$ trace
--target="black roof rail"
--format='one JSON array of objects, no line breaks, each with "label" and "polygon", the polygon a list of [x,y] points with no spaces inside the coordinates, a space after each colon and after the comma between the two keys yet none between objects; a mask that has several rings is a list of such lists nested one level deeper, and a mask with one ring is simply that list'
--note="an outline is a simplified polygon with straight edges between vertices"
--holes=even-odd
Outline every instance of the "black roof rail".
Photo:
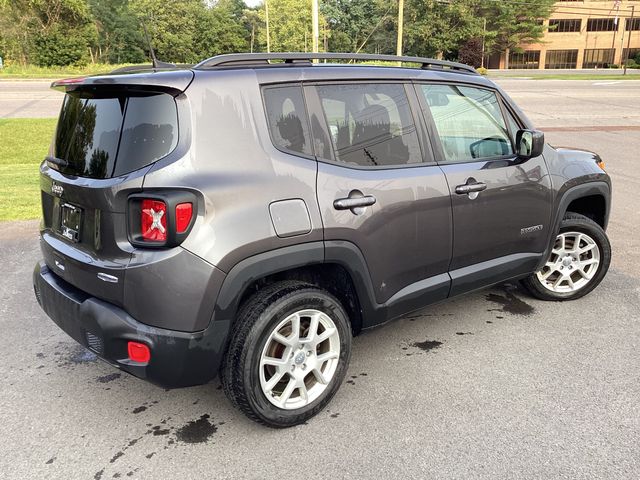
[{"label": "black roof rail", "polygon": [[471,66],[460,63],[442,60],[419,57],[389,55],[342,53],[240,53],[236,54],[227,54],[214,56],[195,65],[194,69],[209,69],[229,67],[252,67],[273,65],[270,61],[282,61],[285,65],[298,64],[311,64],[313,60],[341,60],[364,61],[376,61],[410,63],[420,64],[422,69],[432,69],[477,74],[476,70]]}]

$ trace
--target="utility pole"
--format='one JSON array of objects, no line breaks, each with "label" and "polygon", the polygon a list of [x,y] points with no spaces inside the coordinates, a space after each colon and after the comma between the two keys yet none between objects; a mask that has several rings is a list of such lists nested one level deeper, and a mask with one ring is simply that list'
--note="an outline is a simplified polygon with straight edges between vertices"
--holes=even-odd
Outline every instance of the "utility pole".
[{"label": "utility pole", "polygon": [[[629,30],[628,34],[627,43],[627,52],[625,56],[624,62],[624,66],[623,75],[627,75],[627,64],[629,59],[630,47],[630,43],[632,32],[631,27]],[[631,14],[631,19],[627,19],[626,21],[631,23],[632,25],[634,21],[635,5],[632,5],[631,8],[632,13]],[[626,29],[626,24],[625,27]],[[624,30],[623,33],[624,35]]]},{"label": "utility pole", "polygon": [[397,56],[402,56],[403,44],[403,27],[404,5],[404,0],[399,0],[398,13],[398,20],[397,43],[397,47],[396,52]]},{"label": "utility pole", "polygon": [[484,68],[485,66],[485,44],[486,30],[486,26],[487,22],[485,17],[483,20],[483,27],[482,48],[482,52],[481,67]]},{"label": "utility pole", "polygon": [[264,4],[265,6],[265,12],[266,32],[267,53],[270,53],[270,42],[269,21],[269,17],[268,0],[265,0]]},{"label": "utility pole", "polygon": [[319,23],[318,0],[312,0],[312,24],[313,32],[312,45],[312,49],[313,53],[318,53],[319,49]]}]

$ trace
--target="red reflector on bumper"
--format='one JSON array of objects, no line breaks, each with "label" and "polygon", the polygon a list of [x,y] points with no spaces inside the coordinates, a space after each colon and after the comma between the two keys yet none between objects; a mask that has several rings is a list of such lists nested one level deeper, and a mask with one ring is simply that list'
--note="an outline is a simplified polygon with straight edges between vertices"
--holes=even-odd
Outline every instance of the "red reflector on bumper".
[{"label": "red reflector on bumper", "polygon": [[151,355],[149,347],[142,343],[129,341],[128,344],[128,355],[130,360],[141,363],[149,363]]}]

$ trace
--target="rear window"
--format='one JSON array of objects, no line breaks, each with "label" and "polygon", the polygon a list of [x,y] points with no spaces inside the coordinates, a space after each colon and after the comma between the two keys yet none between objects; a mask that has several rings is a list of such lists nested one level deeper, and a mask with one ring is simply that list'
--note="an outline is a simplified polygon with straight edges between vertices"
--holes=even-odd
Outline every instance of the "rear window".
[{"label": "rear window", "polygon": [[78,95],[66,94],[58,122],[54,145],[54,155],[58,161],[52,162],[53,167],[64,173],[93,178],[107,178],[124,174],[146,166],[167,155],[176,147],[178,139],[178,129],[177,110],[174,98],[167,94],[150,94],[142,96],[124,96],[104,98],[84,98]]}]

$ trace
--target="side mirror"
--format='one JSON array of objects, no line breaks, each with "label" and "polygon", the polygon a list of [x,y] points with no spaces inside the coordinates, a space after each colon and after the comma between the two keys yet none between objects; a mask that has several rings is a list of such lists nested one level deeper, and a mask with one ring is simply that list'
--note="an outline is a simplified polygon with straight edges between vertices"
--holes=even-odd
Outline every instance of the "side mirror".
[{"label": "side mirror", "polygon": [[544,133],[537,130],[519,130],[516,135],[516,142],[517,156],[523,159],[529,159],[541,155],[544,148]]}]

